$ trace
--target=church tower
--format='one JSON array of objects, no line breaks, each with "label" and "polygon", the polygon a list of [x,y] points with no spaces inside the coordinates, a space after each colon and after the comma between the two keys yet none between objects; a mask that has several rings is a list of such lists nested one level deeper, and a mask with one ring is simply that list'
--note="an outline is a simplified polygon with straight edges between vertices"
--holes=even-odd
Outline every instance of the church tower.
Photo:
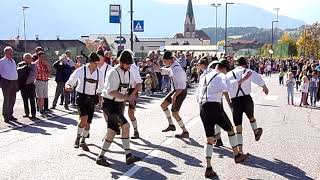
[{"label": "church tower", "polygon": [[192,0],[190,0],[188,1],[186,17],[184,25],[184,37],[187,38],[195,38],[196,34],[195,23],[195,19],[193,9]]}]

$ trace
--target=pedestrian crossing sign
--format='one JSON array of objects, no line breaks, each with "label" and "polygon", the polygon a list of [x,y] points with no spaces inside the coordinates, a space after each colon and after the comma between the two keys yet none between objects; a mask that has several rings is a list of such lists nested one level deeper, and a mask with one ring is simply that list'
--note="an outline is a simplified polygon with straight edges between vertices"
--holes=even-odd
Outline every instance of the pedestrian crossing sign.
[{"label": "pedestrian crossing sign", "polygon": [[144,32],[144,21],[142,20],[135,20],[133,23],[134,28],[134,32]]}]

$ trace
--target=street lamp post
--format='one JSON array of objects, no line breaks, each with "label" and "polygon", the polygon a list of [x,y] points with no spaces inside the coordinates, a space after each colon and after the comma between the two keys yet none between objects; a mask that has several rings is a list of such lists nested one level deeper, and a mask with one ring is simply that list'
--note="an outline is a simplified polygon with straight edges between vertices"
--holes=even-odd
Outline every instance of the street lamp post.
[{"label": "street lamp post", "polygon": [[232,5],[235,3],[226,3],[226,7],[225,14],[226,12],[225,17],[225,56],[227,53],[227,49],[228,45],[227,40],[227,30],[228,26],[227,23],[228,9],[228,5]]},{"label": "street lamp post", "polygon": [[26,43],[27,45],[26,40],[26,25],[25,10],[31,7],[25,6],[22,7],[24,22],[24,40],[25,54],[27,50],[27,48]]},{"label": "street lamp post", "polygon": [[133,53],[134,40],[133,39],[133,0],[130,0],[130,20],[131,24],[130,22],[131,34],[131,39],[130,37],[131,45],[131,49]]},{"label": "street lamp post", "polygon": [[[274,27],[274,23],[279,22],[277,21],[272,21],[272,27],[271,32],[272,30],[271,35],[271,49],[273,50],[274,34],[274,29],[273,31]],[[272,55],[271,53],[271,57],[272,59]]]},{"label": "street lamp post", "polygon": [[218,4],[212,3],[214,4],[210,4],[214,7],[215,7],[216,11],[215,9],[216,16],[215,14],[216,19],[215,24],[215,44],[217,47],[218,40],[217,23],[218,25],[217,21],[218,23],[218,7],[221,7],[221,5],[219,2]]}]

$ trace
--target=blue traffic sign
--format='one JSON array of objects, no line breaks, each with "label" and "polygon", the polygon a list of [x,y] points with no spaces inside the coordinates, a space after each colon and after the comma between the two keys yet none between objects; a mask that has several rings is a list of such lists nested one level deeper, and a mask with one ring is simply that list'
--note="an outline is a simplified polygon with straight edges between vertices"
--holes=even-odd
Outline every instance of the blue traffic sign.
[{"label": "blue traffic sign", "polygon": [[121,19],[121,7],[120,5],[116,5],[112,4],[110,5],[109,14],[109,22],[112,23],[120,23]]},{"label": "blue traffic sign", "polygon": [[134,32],[144,32],[144,21],[142,20],[134,20],[133,22]]}]

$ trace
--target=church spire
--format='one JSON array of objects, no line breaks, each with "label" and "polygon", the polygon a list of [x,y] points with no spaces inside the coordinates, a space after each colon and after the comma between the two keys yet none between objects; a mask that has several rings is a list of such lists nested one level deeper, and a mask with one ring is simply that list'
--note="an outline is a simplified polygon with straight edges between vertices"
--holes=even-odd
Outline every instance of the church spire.
[{"label": "church spire", "polygon": [[195,20],[194,13],[193,9],[192,0],[188,0],[187,10],[186,15],[186,17],[184,25],[184,37],[187,38],[195,38]]},{"label": "church spire", "polygon": [[190,0],[188,1],[187,10],[186,17],[188,17],[192,20],[194,18],[194,14],[193,9],[192,0]]}]

